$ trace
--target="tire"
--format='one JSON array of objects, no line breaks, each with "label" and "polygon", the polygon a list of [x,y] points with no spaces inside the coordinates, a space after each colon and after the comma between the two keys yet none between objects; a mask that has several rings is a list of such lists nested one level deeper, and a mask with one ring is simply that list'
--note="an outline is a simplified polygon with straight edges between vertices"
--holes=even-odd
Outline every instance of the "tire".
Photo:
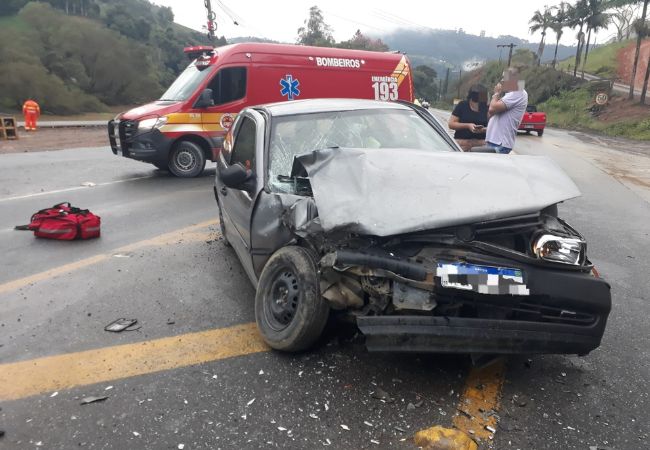
[{"label": "tire", "polygon": [[180,141],[173,148],[169,161],[169,169],[174,176],[185,178],[198,177],[203,171],[206,163],[206,159],[202,149],[195,143],[188,141]]},{"label": "tire", "polygon": [[269,346],[277,350],[295,352],[307,349],[320,337],[327,322],[329,314],[329,306],[326,300],[321,296],[318,272],[314,257],[303,247],[289,246],[280,249],[270,258],[263,270],[258,285],[255,300],[255,313],[257,324],[263,338]]},{"label": "tire", "polygon": [[538,130],[537,133],[538,137],[542,137],[542,136],[544,132],[544,130]]}]

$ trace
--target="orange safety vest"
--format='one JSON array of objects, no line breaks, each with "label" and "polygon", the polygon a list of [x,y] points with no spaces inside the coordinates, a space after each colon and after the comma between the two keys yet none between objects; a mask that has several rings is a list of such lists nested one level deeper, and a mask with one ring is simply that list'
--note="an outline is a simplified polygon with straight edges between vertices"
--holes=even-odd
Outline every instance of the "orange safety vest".
[{"label": "orange safety vest", "polygon": [[31,113],[35,113],[36,115],[40,115],[40,109],[39,104],[32,100],[28,100],[24,102],[23,107],[23,114]]}]

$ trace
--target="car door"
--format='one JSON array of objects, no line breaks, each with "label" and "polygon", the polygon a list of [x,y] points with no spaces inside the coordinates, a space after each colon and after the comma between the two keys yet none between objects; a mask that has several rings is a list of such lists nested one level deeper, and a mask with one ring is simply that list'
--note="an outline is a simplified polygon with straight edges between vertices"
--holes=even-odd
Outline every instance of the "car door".
[{"label": "car door", "polygon": [[264,130],[264,118],[254,110],[248,110],[237,120],[236,127],[233,131],[233,140],[229,154],[224,154],[221,163],[225,167],[235,164],[240,164],[253,172],[251,182],[240,188],[231,188],[226,186],[217,178],[217,186],[219,199],[226,228],[227,237],[237,254],[251,280],[256,280],[253,269],[250,251],[251,245],[251,232],[250,227],[252,213],[257,196],[263,187],[262,166]]}]

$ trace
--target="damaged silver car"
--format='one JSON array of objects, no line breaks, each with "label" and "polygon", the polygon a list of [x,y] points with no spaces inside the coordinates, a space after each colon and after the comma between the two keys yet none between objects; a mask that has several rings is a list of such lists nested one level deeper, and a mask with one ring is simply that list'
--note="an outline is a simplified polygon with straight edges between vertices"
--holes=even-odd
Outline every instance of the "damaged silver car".
[{"label": "damaged silver car", "polygon": [[359,100],[317,99],[265,105],[242,110],[228,134],[217,165],[215,190],[224,238],[233,247],[256,290],[255,313],[260,332],[268,344],[277,350],[296,351],[307,348],[319,338],[332,311],[353,317],[371,351],[395,351],[485,353],[545,353],[586,354],[599,346],[611,306],[610,286],[598,276],[587,256],[585,238],[557,215],[557,204],[581,195],[573,182],[549,158],[515,155],[509,156],[462,152],[428,111],[411,104]]}]

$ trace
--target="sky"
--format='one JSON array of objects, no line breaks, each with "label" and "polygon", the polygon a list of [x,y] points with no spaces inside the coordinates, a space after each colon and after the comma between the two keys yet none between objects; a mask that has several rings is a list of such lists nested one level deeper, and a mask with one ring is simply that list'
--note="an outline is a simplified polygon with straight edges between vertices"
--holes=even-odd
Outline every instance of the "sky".
[{"label": "sky", "polygon": [[[434,29],[452,29],[463,28],[464,32],[478,35],[484,29],[486,36],[511,35],[534,42],[539,42],[540,32],[530,35],[528,22],[536,10],[559,4],[560,0],[453,0],[449,1],[433,0],[376,0],[372,1],[362,0],[281,0],[277,1],[261,0],[210,0],[217,17],[217,35],[229,38],[241,36],[257,36],[284,42],[296,42],[297,30],[308,17],[310,7],[316,5],[322,10],[325,22],[331,26],[336,41],[347,40],[359,29],[365,34],[381,35],[397,28]],[[151,0],[155,4],[172,7],[176,22],[200,31],[206,22],[206,14],[203,0]],[[573,46],[575,32],[571,30],[565,30],[561,43]],[[611,29],[599,33],[598,42],[603,42],[615,32]],[[553,40],[553,33],[549,31],[546,38]],[[234,25],[233,18],[240,24]]]}]

